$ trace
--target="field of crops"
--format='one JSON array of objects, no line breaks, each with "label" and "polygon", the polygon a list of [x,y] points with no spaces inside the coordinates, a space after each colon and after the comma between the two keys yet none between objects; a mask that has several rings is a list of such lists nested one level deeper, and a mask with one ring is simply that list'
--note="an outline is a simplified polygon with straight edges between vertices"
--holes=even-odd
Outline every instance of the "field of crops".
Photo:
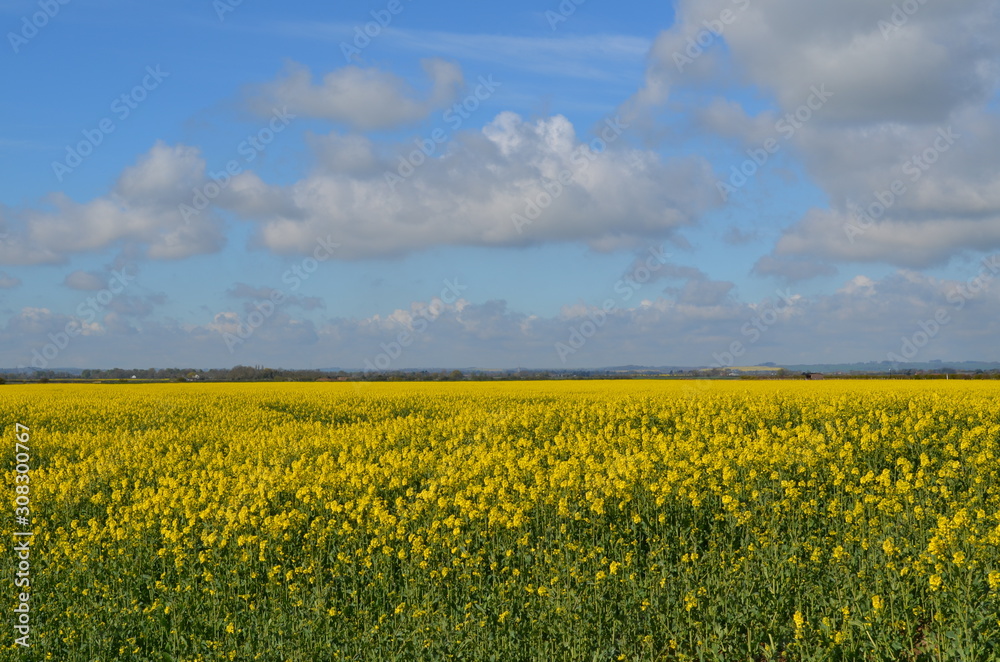
[{"label": "field of crops", "polygon": [[[4,552],[2,660],[679,660],[984,660],[1000,658],[1000,385],[994,382],[714,382],[700,390],[683,381],[479,383],[42,385],[0,387],[0,424],[4,437]],[[16,645],[14,572],[15,490],[20,474],[31,477],[31,650]],[[29,429],[29,472],[15,470],[16,423]]]}]

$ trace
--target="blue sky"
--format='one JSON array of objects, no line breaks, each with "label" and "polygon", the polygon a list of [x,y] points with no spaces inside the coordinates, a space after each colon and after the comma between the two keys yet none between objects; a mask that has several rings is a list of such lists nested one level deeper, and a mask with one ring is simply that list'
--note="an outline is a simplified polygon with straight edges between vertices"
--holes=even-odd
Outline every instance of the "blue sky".
[{"label": "blue sky", "polygon": [[606,4],[596,0],[490,5],[412,0],[354,3],[175,2],[165,6],[117,2],[0,1],[4,95],[0,108],[0,367],[232,366],[372,368],[751,364],[762,362],[996,360],[1000,227],[997,2],[963,1],[947,5],[863,1],[721,0]]}]

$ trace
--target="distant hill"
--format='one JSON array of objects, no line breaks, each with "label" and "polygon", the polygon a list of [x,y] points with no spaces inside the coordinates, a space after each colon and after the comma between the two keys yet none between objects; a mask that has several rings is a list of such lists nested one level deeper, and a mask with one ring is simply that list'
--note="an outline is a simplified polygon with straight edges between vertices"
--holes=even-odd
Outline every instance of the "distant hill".
[{"label": "distant hill", "polygon": [[873,373],[884,373],[910,370],[929,371],[936,371],[951,370],[959,372],[963,372],[1000,370],[1000,362],[969,361],[957,362],[944,361],[910,362],[903,364],[894,364],[888,361],[878,362],[835,364],[805,364],[783,365],[788,371],[796,372],[848,373],[852,372]]}]

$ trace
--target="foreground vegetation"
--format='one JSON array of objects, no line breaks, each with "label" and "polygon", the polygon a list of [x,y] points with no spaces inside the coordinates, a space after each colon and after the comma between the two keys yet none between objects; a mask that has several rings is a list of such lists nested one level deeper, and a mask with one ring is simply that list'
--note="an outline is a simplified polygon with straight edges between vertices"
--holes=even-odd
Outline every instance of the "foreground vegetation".
[{"label": "foreground vegetation", "polygon": [[[653,382],[627,381],[494,384],[196,384],[7,386],[0,390],[0,422],[13,464],[15,422],[31,429],[32,576],[33,644],[30,654],[20,650],[9,627],[0,643],[0,659],[105,660],[988,660],[1000,653],[1000,386],[994,382]],[[9,469],[4,484],[11,504],[16,472]],[[12,538],[12,517],[2,517],[4,539]],[[17,596],[10,578],[5,603]]]}]

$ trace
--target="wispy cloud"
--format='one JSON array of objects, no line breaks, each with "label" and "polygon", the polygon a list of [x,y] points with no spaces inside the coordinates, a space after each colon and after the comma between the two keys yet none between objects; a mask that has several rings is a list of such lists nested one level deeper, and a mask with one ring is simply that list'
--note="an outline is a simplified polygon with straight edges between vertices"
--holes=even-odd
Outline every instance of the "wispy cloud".
[{"label": "wispy cloud", "polygon": [[[540,74],[604,80],[621,79],[621,65],[642,66],[652,44],[650,39],[627,35],[603,35],[536,37],[387,28],[380,37],[386,45],[427,55],[436,55],[464,60],[473,60]],[[356,25],[344,23],[281,22],[261,29],[290,37],[321,39],[338,42],[349,39]]]}]

